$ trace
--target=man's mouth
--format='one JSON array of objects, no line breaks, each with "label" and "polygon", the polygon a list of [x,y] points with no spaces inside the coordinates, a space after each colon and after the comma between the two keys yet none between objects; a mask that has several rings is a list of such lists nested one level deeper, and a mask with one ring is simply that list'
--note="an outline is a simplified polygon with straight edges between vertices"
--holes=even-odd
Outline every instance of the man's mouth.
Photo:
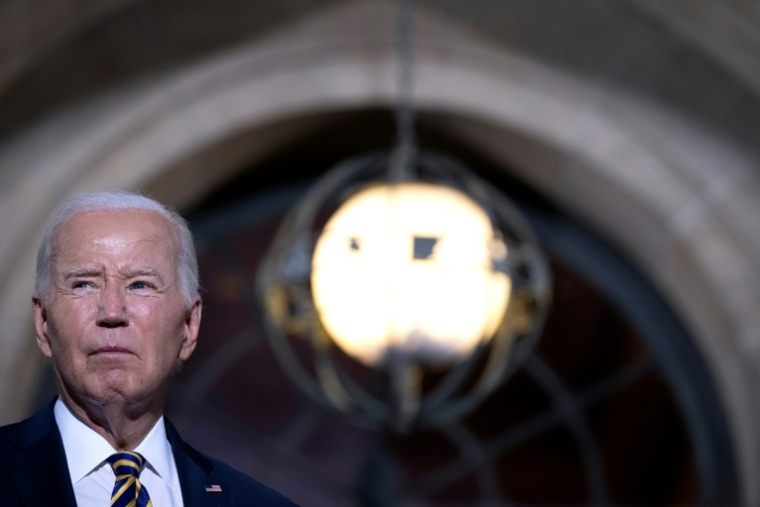
[{"label": "man's mouth", "polygon": [[128,349],[123,347],[113,346],[107,346],[96,349],[91,355],[110,355],[129,354],[132,352]]}]

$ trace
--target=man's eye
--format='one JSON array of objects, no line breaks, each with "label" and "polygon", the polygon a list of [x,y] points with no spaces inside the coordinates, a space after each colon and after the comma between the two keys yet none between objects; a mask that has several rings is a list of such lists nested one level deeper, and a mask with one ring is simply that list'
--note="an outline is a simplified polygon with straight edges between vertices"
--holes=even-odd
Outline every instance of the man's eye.
[{"label": "man's eye", "polygon": [[91,286],[92,285],[88,282],[84,281],[79,281],[81,282],[76,282],[73,284],[73,288],[75,289],[80,288],[86,288]]},{"label": "man's eye", "polygon": [[148,288],[148,285],[144,282],[134,282],[131,286],[131,288],[136,289],[144,289]]}]

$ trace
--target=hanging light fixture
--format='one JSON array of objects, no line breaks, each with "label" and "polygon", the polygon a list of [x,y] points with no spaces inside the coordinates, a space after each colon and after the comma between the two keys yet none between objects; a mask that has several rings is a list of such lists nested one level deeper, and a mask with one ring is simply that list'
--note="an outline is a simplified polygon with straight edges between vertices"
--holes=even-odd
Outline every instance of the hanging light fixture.
[{"label": "hanging light fixture", "polygon": [[499,267],[506,265],[507,249],[503,241],[497,236],[485,211],[467,195],[451,187],[421,182],[372,185],[351,196],[330,218],[316,242],[312,262],[311,285],[316,311],[328,334],[346,353],[369,366],[376,367],[395,351],[419,362],[445,364],[458,361],[470,354],[476,346],[493,335],[507,308],[510,294],[510,276]]},{"label": "hanging light fixture", "polygon": [[[417,150],[414,130],[413,85],[413,7],[410,0],[400,0],[397,25],[398,97],[396,108],[397,143],[392,152],[366,155],[344,161],[323,176],[283,221],[259,276],[260,292],[268,316],[270,340],[287,373],[306,394],[362,423],[398,430],[441,424],[467,413],[515,370],[532,349],[539,334],[550,298],[550,274],[532,233],[516,208],[501,194],[456,161],[444,156]],[[298,340],[311,346],[306,362],[293,348]]]}]

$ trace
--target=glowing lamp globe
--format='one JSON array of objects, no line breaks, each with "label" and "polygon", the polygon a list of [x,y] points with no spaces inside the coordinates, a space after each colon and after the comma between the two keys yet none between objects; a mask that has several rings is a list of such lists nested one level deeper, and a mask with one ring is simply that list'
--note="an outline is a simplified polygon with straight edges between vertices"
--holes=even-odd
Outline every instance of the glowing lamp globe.
[{"label": "glowing lamp globe", "polygon": [[468,356],[478,344],[485,342],[494,334],[506,312],[511,290],[511,281],[505,270],[507,249],[483,208],[465,194],[451,187],[424,182],[408,182],[395,184],[378,184],[355,193],[330,217],[316,243],[311,264],[311,286],[315,307],[322,324],[335,343],[349,355],[369,366],[381,364],[393,350],[407,358],[424,363],[451,363]]},{"label": "glowing lamp globe", "polygon": [[258,291],[267,316],[267,336],[276,356],[291,379],[307,396],[325,407],[335,409],[358,425],[404,432],[414,427],[435,427],[464,416],[514,373],[530,355],[540,334],[550,300],[551,274],[531,228],[508,198],[453,159],[434,153],[418,152],[404,164],[401,149],[390,153],[369,154],[344,160],[319,178],[282,220],[258,277]]}]

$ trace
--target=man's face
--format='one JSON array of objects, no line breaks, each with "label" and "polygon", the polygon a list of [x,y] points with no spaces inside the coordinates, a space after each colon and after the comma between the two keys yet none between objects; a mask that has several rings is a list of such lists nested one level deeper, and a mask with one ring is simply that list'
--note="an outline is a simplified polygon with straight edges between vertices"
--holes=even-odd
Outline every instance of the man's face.
[{"label": "man's face", "polygon": [[60,229],[53,246],[52,285],[50,292],[34,302],[35,322],[38,345],[46,356],[52,357],[64,398],[76,397],[94,403],[163,401],[169,377],[177,360],[186,361],[195,347],[200,319],[200,300],[188,310],[180,287],[177,264],[179,258],[174,231],[166,219],[156,212],[129,210],[114,212],[89,212],[75,216]]}]

